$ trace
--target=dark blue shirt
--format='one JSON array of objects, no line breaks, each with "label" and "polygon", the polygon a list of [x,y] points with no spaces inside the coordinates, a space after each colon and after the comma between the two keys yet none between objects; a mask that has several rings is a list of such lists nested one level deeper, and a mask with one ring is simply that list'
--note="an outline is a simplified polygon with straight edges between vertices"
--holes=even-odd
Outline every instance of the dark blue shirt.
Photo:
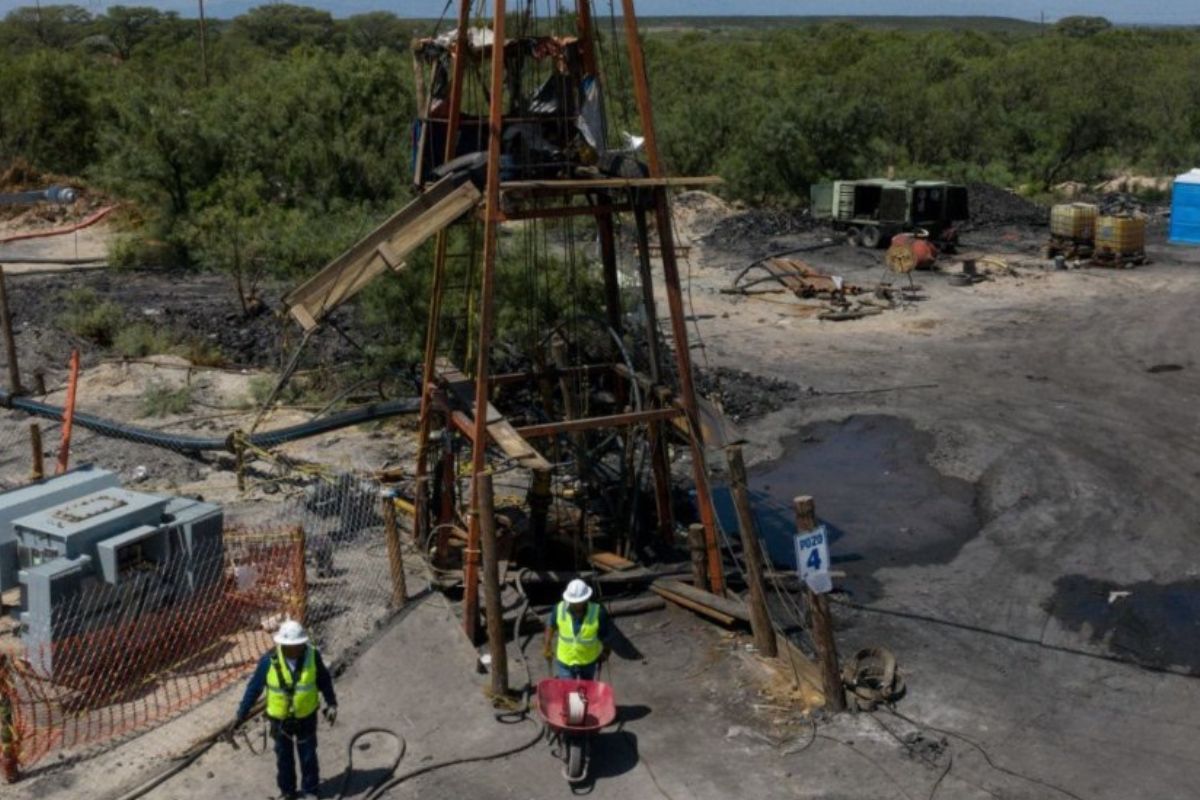
[{"label": "dark blue shirt", "polygon": [[[238,710],[238,719],[243,720],[247,718],[252,707],[265,690],[268,671],[275,656],[276,650],[272,649],[261,658],[247,686]],[[317,674],[317,686],[327,706],[337,706],[337,701],[331,676],[318,649],[315,654]],[[306,652],[298,663],[298,669],[307,656]]]},{"label": "dark blue shirt", "polygon": [[[599,622],[599,638],[601,642],[608,643],[612,632],[612,626],[609,616],[604,608],[600,605],[598,624]],[[586,614],[576,617],[570,614],[574,636],[578,636],[581,627]],[[557,603],[549,615],[547,625],[556,632],[558,631],[557,610]]]}]

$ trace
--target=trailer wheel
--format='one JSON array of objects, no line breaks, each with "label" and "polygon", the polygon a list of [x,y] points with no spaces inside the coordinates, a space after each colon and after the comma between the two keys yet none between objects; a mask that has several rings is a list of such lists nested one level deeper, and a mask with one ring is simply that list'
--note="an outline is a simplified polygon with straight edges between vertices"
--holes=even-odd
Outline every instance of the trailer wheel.
[{"label": "trailer wheel", "polygon": [[852,247],[857,247],[863,244],[862,234],[858,227],[850,227],[845,230],[846,244]]},{"label": "trailer wheel", "polygon": [[876,249],[885,246],[885,239],[877,226],[871,225],[864,228],[861,235],[861,241],[862,245],[869,248]]}]

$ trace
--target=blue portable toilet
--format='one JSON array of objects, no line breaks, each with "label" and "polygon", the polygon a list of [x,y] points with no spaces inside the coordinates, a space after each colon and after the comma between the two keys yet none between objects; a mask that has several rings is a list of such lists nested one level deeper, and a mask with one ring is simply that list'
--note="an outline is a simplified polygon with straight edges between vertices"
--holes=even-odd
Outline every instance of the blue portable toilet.
[{"label": "blue portable toilet", "polygon": [[1178,176],[1173,183],[1171,217],[1169,232],[1169,243],[1177,244],[1200,245],[1200,169],[1193,169],[1188,172]]}]

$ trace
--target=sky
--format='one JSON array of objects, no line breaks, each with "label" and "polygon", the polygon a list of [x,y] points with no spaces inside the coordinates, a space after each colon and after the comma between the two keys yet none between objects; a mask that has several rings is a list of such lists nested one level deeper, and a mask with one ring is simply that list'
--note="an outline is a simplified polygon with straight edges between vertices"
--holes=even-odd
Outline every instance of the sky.
[{"label": "sky", "polygon": [[[1103,16],[1116,23],[1169,25],[1174,24],[1200,25],[1200,3],[1195,0],[1051,0],[964,0],[734,0],[635,0],[639,14],[646,15],[765,15],[984,15],[1036,20],[1044,13],[1048,20],[1076,14]],[[446,0],[294,0],[298,3],[327,9],[340,16],[374,10],[386,10],[401,16],[440,17]],[[197,0],[73,0],[99,14],[110,5],[143,5],[178,11],[188,17],[196,14]],[[261,3],[254,0],[206,0],[206,11],[212,17],[230,17]],[[0,0],[0,13],[6,13],[16,7],[33,5],[35,0]],[[596,0],[597,4],[607,6],[606,0]],[[42,0],[48,5],[55,0]]]}]

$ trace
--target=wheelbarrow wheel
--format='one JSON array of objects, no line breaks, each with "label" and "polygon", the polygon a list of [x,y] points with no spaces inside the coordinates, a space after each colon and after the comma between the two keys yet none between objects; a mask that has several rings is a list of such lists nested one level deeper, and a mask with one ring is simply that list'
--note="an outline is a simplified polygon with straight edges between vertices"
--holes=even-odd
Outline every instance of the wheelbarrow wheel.
[{"label": "wheelbarrow wheel", "polygon": [[567,776],[569,780],[576,781],[580,780],[584,777],[583,773],[584,769],[584,745],[579,739],[572,737],[567,743]]}]

